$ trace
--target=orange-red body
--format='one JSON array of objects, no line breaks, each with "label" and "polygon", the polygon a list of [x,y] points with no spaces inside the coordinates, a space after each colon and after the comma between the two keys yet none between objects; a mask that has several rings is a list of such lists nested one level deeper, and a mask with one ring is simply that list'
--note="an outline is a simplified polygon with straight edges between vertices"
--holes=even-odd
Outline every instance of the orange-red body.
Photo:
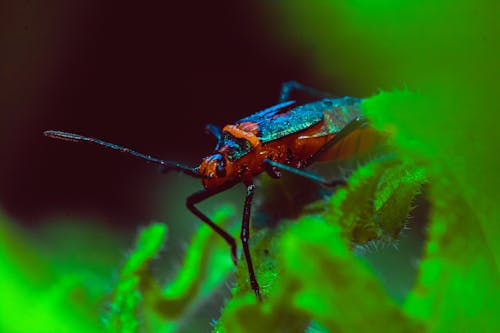
[{"label": "orange-red body", "polygon": [[[223,143],[216,148],[213,154],[205,158],[200,165],[199,170],[200,174],[204,175],[202,182],[206,189],[212,189],[220,186],[231,179],[239,178],[244,182],[252,179],[252,177],[265,171],[264,160],[269,159],[299,169],[305,167],[309,159],[334,137],[338,132],[332,130],[332,119],[329,115],[330,110],[323,110],[325,117],[319,122],[309,127],[267,142],[262,142],[258,136],[259,124],[250,122],[244,122],[233,125],[227,125],[222,129],[223,133],[229,133],[231,137],[248,140],[252,148],[248,153],[231,162],[227,157],[232,147]],[[317,161],[324,161],[336,159],[343,159],[351,156],[356,153],[361,153],[370,149],[381,140],[380,134],[368,126],[357,129],[350,133],[338,143],[320,155]],[[223,177],[217,176],[216,170],[222,156],[225,172]],[[359,114],[359,109],[348,110],[353,116]],[[269,122],[274,121],[271,116]],[[286,113],[282,116],[287,117]]]}]

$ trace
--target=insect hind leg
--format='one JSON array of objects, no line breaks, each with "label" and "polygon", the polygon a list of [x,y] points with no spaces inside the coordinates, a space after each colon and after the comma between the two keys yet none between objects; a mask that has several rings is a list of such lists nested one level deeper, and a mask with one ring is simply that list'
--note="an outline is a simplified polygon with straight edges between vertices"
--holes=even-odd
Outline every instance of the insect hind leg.
[{"label": "insect hind leg", "polygon": [[315,89],[304,85],[296,81],[288,81],[283,83],[280,94],[279,103],[285,102],[296,98],[292,98],[293,93],[300,92],[301,95],[307,97],[306,99],[311,100],[326,98],[332,98],[337,97],[332,94]]},{"label": "insect hind leg", "polygon": [[280,170],[295,174],[305,178],[309,179],[322,185],[328,187],[332,187],[332,188],[346,185],[346,180],[342,178],[337,178],[330,180],[328,180],[314,173],[304,170],[296,168],[269,159],[264,160],[264,164],[267,165],[266,172],[268,168],[272,168],[275,170]]}]

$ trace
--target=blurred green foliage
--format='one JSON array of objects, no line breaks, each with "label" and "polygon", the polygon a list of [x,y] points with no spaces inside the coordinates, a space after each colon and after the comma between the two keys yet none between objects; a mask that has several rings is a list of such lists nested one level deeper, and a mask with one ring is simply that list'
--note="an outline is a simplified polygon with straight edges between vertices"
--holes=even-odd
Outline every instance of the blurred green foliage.
[{"label": "blurred green foliage", "polygon": [[[495,98],[500,95],[498,90],[499,6],[495,1],[435,1],[404,2],[391,0],[299,1],[288,0],[265,5],[276,26],[274,32],[291,52],[301,52],[309,61],[312,74],[332,83],[341,82],[351,94],[370,95],[381,89],[378,94],[365,100],[362,107],[375,128],[391,133],[391,144],[398,157],[375,159],[358,168],[349,179],[348,186],[336,192],[320,211],[310,210],[296,221],[284,221],[275,228],[258,230],[253,236],[252,251],[265,302],[258,303],[248,284],[245,263],[238,265],[233,292],[213,330],[219,332],[302,332],[309,330],[334,332],[495,332],[500,326],[499,232],[500,204],[497,144],[500,140],[498,107]],[[232,268],[227,246],[203,225],[188,248],[185,263],[175,280],[163,286],[151,274],[150,261],[158,255],[166,236],[165,225],[155,224],[141,230],[136,244],[115,281],[109,278],[117,266],[106,269],[83,260],[81,267],[59,264],[50,257],[59,255],[60,263],[69,263],[62,255],[40,250],[38,243],[1,216],[0,221],[0,327],[2,332],[101,332],[105,327],[111,332],[175,332],[186,313],[203,306],[230,274]],[[379,240],[397,239],[412,205],[412,201],[424,182],[428,183],[428,199],[431,203],[430,222],[424,257],[420,264],[418,280],[401,306],[389,297],[370,268],[352,253],[353,246]],[[232,215],[232,208],[218,209],[213,218],[224,225]],[[110,240],[109,248],[117,244]]]},{"label": "blurred green foliage", "polygon": [[119,238],[102,228],[80,224],[75,221],[71,224],[66,223],[46,226],[50,230],[50,238],[40,232],[35,238],[15,226],[1,214],[0,219],[0,292],[2,296],[0,300],[0,332],[98,332],[103,330],[100,320],[102,306],[105,301],[106,290],[112,287],[109,280],[113,269],[108,263],[116,261],[119,255],[117,251],[123,245]]},{"label": "blurred green foliage", "polygon": [[114,290],[114,293],[108,314],[104,319],[105,325],[110,332],[137,332],[139,325],[141,307],[143,300],[143,289],[147,289],[150,283],[149,278],[150,273],[148,269],[151,261],[160,251],[165,241],[167,229],[165,225],[161,224],[153,224],[139,233],[135,248],[131,253],[121,271],[118,283]]}]

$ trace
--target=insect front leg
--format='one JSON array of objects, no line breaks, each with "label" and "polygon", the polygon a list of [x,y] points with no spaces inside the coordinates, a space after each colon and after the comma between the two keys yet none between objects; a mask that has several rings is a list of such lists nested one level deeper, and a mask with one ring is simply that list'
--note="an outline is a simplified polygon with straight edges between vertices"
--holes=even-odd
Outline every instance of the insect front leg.
[{"label": "insect front leg", "polygon": [[218,142],[220,141],[222,136],[222,132],[220,128],[218,126],[211,124],[207,124],[205,128],[206,131],[211,134],[216,138]]},{"label": "insect front leg", "polygon": [[300,92],[309,97],[313,99],[332,98],[337,97],[332,94],[320,91],[310,87],[304,85],[298,82],[294,81],[289,81],[282,84],[280,95],[279,102],[280,103],[294,99],[290,96],[295,92]]},{"label": "insect front leg", "polygon": [[251,256],[249,248],[250,228],[250,222],[251,206],[255,189],[255,185],[251,182],[246,183],[247,187],[247,191],[244,205],[242,221],[241,238],[244,253],[247,264],[249,274],[250,284],[260,302],[261,300],[260,287],[256,279]]},{"label": "insect front leg", "polygon": [[235,239],[227,232],[212,221],[194,205],[205,200],[234,186],[238,182],[232,182],[224,185],[219,188],[211,190],[202,190],[193,194],[186,199],[186,205],[189,210],[196,216],[205,223],[224,239],[229,245],[231,250],[231,256],[233,261],[236,266],[238,261],[237,252],[237,247]]}]

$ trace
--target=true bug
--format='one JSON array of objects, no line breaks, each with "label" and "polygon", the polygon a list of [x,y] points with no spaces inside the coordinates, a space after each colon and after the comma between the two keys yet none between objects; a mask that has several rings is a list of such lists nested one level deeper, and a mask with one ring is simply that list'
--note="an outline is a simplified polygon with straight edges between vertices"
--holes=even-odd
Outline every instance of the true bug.
[{"label": "true bug", "polygon": [[[194,205],[242,182],[247,188],[242,218],[241,239],[248,270],[251,287],[261,300],[259,285],[255,276],[249,248],[250,230],[249,226],[251,205],[255,189],[253,178],[264,171],[274,178],[279,178],[282,171],[290,172],[307,178],[326,186],[334,186],[344,184],[344,179],[327,180],[303,169],[315,162],[347,157],[357,151],[369,148],[376,137],[367,125],[367,121],[360,112],[360,98],[346,97],[339,98],[302,85],[294,81],[283,83],[278,104],[239,120],[220,129],[213,125],[207,125],[206,130],[217,138],[217,144],[213,153],[203,159],[199,166],[192,167],[172,161],[158,159],[102,140],[60,131],[44,131],[45,135],[52,138],[78,142],[90,142],[134,156],[160,165],[163,171],[175,170],[196,178],[201,178],[204,189],[189,196],[186,201],[187,208],[223,238],[229,244],[233,261],[237,264],[237,247],[235,239],[228,233],[213,222]],[[315,99],[311,102],[301,103],[289,98],[295,90]]]}]

